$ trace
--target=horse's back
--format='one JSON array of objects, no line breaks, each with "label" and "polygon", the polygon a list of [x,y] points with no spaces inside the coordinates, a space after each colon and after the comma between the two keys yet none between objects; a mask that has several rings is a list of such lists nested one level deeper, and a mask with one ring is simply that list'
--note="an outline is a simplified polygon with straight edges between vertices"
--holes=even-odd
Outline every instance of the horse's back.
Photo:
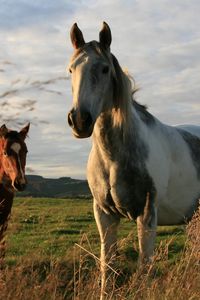
[{"label": "horse's back", "polygon": [[186,131],[191,134],[199,138],[200,138],[200,125],[189,125],[185,124],[187,125],[179,125],[175,126],[175,128]]}]

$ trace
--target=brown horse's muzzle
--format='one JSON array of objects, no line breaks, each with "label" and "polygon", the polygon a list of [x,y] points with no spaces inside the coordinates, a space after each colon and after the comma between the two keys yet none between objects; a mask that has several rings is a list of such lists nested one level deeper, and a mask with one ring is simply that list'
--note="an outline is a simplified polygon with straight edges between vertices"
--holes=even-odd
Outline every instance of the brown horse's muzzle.
[{"label": "brown horse's muzzle", "polygon": [[17,191],[21,191],[25,190],[27,184],[27,180],[24,176],[23,180],[22,178],[16,178],[13,185],[14,185],[14,187]]},{"label": "brown horse's muzzle", "polygon": [[86,111],[80,111],[76,110],[73,108],[68,114],[68,123],[71,128],[72,128],[74,136],[78,138],[86,138],[90,136],[91,136],[93,129],[93,121],[90,113]]}]

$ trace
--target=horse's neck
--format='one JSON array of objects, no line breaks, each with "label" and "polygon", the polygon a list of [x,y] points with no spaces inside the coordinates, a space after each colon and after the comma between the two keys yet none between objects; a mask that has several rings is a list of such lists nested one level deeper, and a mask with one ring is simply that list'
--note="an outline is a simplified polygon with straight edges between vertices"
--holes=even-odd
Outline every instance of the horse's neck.
[{"label": "horse's neck", "polygon": [[137,113],[133,106],[132,109],[131,119],[127,120],[128,124],[122,124],[122,127],[113,126],[112,114],[106,113],[102,114],[97,121],[94,129],[93,138],[93,143],[103,152],[108,156],[113,158],[117,156],[126,157],[135,156],[136,159],[136,153],[141,146],[141,139],[140,135],[142,123],[137,114]]}]

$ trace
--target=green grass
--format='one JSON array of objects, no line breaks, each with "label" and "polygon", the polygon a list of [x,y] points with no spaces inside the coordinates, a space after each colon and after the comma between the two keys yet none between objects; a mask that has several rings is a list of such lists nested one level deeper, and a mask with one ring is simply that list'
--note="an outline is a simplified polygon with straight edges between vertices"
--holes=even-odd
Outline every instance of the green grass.
[{"label": "green grass", "polygon": [[[98,256],[100,247],[99,236],[94,219],[92,207],[92,200],[82,199],[59,199],[37,198],[15,198],[12,211],[12,215],[7,233],[7,244],[6,261],[16,262],[27,257],[39,257],[41,260],[50,257],[53,259],[63,259],[73,257],[74,247],[75,243],[81,243],[81,245],[91,251]],[[168,227],[158,227],[157,246],[162,240],[163,246],[172,238],[169,248],[169,258],[172,262],[176,259],[183,249],[185,240],[184,226],[172,226]],[[124,240],[122,252],[136,260],[137,256],[137,233],[135,223],[122,218],[118,234],[119,240]]]},{"label": "green grass", "polygon": [[64,256],[68,256],[75,242],[78,242],[82,234],[86,232],[89,234],[94,231],[94,221],[91,209],[92,205],[90,200],[72,200],[37,198],[17,198],[14,202],[11,219],[9,225],[9,229],[7,233],[7,253],[6,258],[8,261],[13,259],[17,260],[22,256],[24,257],[34,255],[38,255],[40,258],[48,256],[59,258],[63,258]]}]

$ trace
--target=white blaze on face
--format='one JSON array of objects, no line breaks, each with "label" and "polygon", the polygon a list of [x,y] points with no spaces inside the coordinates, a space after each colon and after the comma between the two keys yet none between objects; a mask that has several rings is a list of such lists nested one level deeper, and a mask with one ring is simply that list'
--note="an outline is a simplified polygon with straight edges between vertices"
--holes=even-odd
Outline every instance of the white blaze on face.
[{"label": "white blaze on face", "polygon": [[18,143],[13,143],[10,148],[18,155],[19,155],[19,152],[21,148],[21,145]]},{"label": "white blaze on face", "polygon": [[10,148],[17,154],[19,166],[20,167],[21,177],[23,182],[22,183],[26,182],[25,181],[25,175],[22,168],[20,159],[19,154],[20,148],[21,150],[21,145],[18,143],[13,143]]}]

